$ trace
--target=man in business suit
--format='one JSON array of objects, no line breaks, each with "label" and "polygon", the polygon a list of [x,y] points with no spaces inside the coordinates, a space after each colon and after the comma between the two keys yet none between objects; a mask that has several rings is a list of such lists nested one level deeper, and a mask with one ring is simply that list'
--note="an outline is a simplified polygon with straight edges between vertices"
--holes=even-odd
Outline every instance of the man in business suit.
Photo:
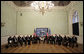
[{"label": "man in business suit", "polygon": [[37,43],[37,39],[38,40],[36,35],[35,38],[35,43]]},{"label": "man in business suit", "polygon": [[24,35],[22,38],[23,42],[25,45],[26,46],[27,45],[26,38]]},{"label": "man in business suit", "polygon": [[31,34],[29,38],[30,40],[30,45],[32,42],[32,36]]},{"label": "man in business suit", "polygon": [[8,39],[8,46],[11,46],[12,48],[13,42],[13,38],[10,36]]},{"label": "man in business suit", "polygon": [[69,45],[70,37],[66,37],[66,42],[65,46],[67,47]]},{"label": "man in business suit", "polygon": [[26,46],[27,44],[28,40],[27,42],[27,36],[25,36],[26,42]]},{"label": "man in business suit", "polygon": [[50,44],[52,44],[52,36],[49,37]]},{"label": "man in business suit", "polygon": [[32,41],[32,35],[30,35],[30,41]]},{"label": "man in business suit", "polygon": [[13,40],[13,44],[15,47],[18,46],[18,40],[14,35]]},{"label": "man in business suit", "polygon": [[28,45],[30,45],[30,39],[28,35],[27,38]]},{"label": "man in business suit", "polygon": [[40,38],[41,37],[37,36],[37,40],[39,41],[40,44]]},{"label": "man in business suit", "polygon": [[18,39],[18,43],[22,46],[23,45],[23,41],[21,37],[19,35]]},{"label": "man in business suit", "polygon": [[33,44],[36,44],[37,42],[37,37],[35,36],[33,36],[32,41]]},{"label": "man in business suit", "polygon": [[68,37],[68,44],[70,48],[72,44],[71,40],[72,41],[71,37]]},{"label": "man in business suit", "polygon": [[66,46],[67,39],[66,34],[63,39],[63,45]]},{"label": "man in business suit", "polygon": [[49,35],[47,38],[47,44],[49,44],[50,38],[49,40]]},{"label": "man in business suit", "polygon": [[55,43],[58,44],[58,37],[59,36],[55,35]]},{"label": "man in business suit", "polygon": [[45,35],[43,43],[45,43],[47,39],[47,35],[46,37]]},{"label": "man in business suit", "polygon": [[32,44],[34,44],[34,35],[32,38]]},{"label": "man in business suit", "polygon": [[55,44],[55,36],[52,35],[52,44]]},{"label": "man in business suit", "polygon": [[62,42],[62,38],[61,35],[59,35],[58,40],[58,45],[60,46]]},{"label": "man in business suit", "polygon": [[72,40],[72,49],[74,46],[78,47],[77,39],[78,38],[74,36],[76,35],[73,35]]}]

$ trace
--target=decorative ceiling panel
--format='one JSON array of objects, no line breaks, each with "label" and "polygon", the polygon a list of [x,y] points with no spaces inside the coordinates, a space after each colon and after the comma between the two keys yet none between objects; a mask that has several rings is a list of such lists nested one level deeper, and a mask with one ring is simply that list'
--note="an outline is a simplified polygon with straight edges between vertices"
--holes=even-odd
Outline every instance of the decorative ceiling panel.
[{"label": "decorative ceiling panel", "polygon": [[[30,4],[34,1],[13,1],[13,2],[16,6],[23,7],[30,6]],[[53,2],[55,6],[66,6],[71,3],[69,2],[71,1],[52,1],[52,4]]]}]

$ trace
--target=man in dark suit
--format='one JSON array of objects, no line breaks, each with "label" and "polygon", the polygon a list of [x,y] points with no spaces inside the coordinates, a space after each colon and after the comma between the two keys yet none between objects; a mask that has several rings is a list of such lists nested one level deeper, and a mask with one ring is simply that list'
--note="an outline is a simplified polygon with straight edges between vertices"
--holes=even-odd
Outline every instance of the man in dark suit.
[{"label": "man in dark suit", "polygon": [[28,45],[30,45],[30,39],[28,35],[27,38]]},{"label": "man in dark suit", "polygon": [[38,40],[36,35],[35,38],[35,43],[37,43],[37,39]]},{"label": "man in dark suit", "polygon": [[55,44],[55,38],[52,34],[52,44]]},{"label": "man in dark suit", "polygon": [[24,35],[22,38],[23,42],[25,45],[26,46],[27,45],[26,38]]},{"label": "man in dark suit", "polygon": [[15,47],[18,46],[18,40],[14,35],[13,40],[13,44]]},{"label": "man in dark suit", "polygon": [[12,48],[13,42],[13,38],[10,36],[8,39],[8,46],[11,46]]},{"label": "man in dark suit", "polygon": [[59,35],[58,40],[58,45],[61,45],[62,41],[62,39],[61,35]]},{"label": "man in dark suit", "polygon": [[68,43],[70,48],[72,44],[71,40],[72,42],[72,40],[69,36],[68,38]]},{"label": "man in dark suit", "polygon": [[47,44],[49,44],[50,38],[49,40],[49,35],[47,38]]},{"label": "man in dark suit", "polygon": [[32,41],[33,44],[36,44],[37,42],[37,37],[35,36],[33,36]]},{"label": "man in dark suit", "polygon": [[26,46],[27,44],[28,40],[27,42],[27,36],[25,36],[26,42]]},{"label": "man in dark suit", "polygon": [[47,39],[47,35],[46,37],[45,35],[43,43],[45,43]]},{"label": "man in dark suit", "polygon": [[76,44],[76,48],[77,46],[78,48],[77,37],[74,36],[76,35],[73,35],[72,40],[72,49]]},{"label": "man in dark suit", "polygon": [[23,41],[21,37],[19,35],[18,39],[18,43],[22,46],[23,45]]},{"label": "man in dark suit", "polygon": [[69,44],[70,38],[68,37],[66,37],[66,41],[65,46],[67,47]]},{"label": "man in dark suit", "polygon": [[40,38],[41,37],[37,36],[37,40],[39,41],[40,44]]},{"label": "man in dark suit", "polygon": [[30,45],[32,42],[32,36],[31,34],[29,38],[30,40]]},{"label": "man in dark suit", "polygon": [[52,44],[52,36],[49,37],[50,44]]},{"label": "man in dark suit", "polygon": [[34,44],[34,35],[32,38],[32,44]]},{"label": "man in dark suit", "polygon": [[30,41],[32,41],[32,35],[30,35]]},{"label": "man in dark suit", "polygon": [[63,45],[66,46],[67,39],[66,34],[63,39]]},{"label": "man in dark suit", "polygon": [[59,36],[55,35],[55,43],[58,44],[58,37]]},{"label": "man in dark suit", "polygon": [[54,40],[52,39],[54,39],[52,34],[51,39],[51,44],[55,43],[54,42]]}]

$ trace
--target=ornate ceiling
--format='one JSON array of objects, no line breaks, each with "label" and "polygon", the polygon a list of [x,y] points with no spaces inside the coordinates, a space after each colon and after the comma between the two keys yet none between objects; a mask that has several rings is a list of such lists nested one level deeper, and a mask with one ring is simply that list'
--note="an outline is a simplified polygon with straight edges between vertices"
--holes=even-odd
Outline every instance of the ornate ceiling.
[{"label": "ornate ceiling", "polygon": [[[30,4],[34,1],[13,1],[13,2],[16,6],[23,7],[30,6]],[[66,6],[71,3],[69,2],[71,1],[52,1],[52,4],[53,2],[55,6]]]}]

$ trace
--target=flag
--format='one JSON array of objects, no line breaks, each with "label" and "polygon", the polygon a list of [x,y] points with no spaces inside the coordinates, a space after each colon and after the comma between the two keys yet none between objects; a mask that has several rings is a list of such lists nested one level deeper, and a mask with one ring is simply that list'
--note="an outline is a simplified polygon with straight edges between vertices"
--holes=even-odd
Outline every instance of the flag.
[{"label": "flag", "polygon": [[47,35],[48,37],[48,32]]}]

